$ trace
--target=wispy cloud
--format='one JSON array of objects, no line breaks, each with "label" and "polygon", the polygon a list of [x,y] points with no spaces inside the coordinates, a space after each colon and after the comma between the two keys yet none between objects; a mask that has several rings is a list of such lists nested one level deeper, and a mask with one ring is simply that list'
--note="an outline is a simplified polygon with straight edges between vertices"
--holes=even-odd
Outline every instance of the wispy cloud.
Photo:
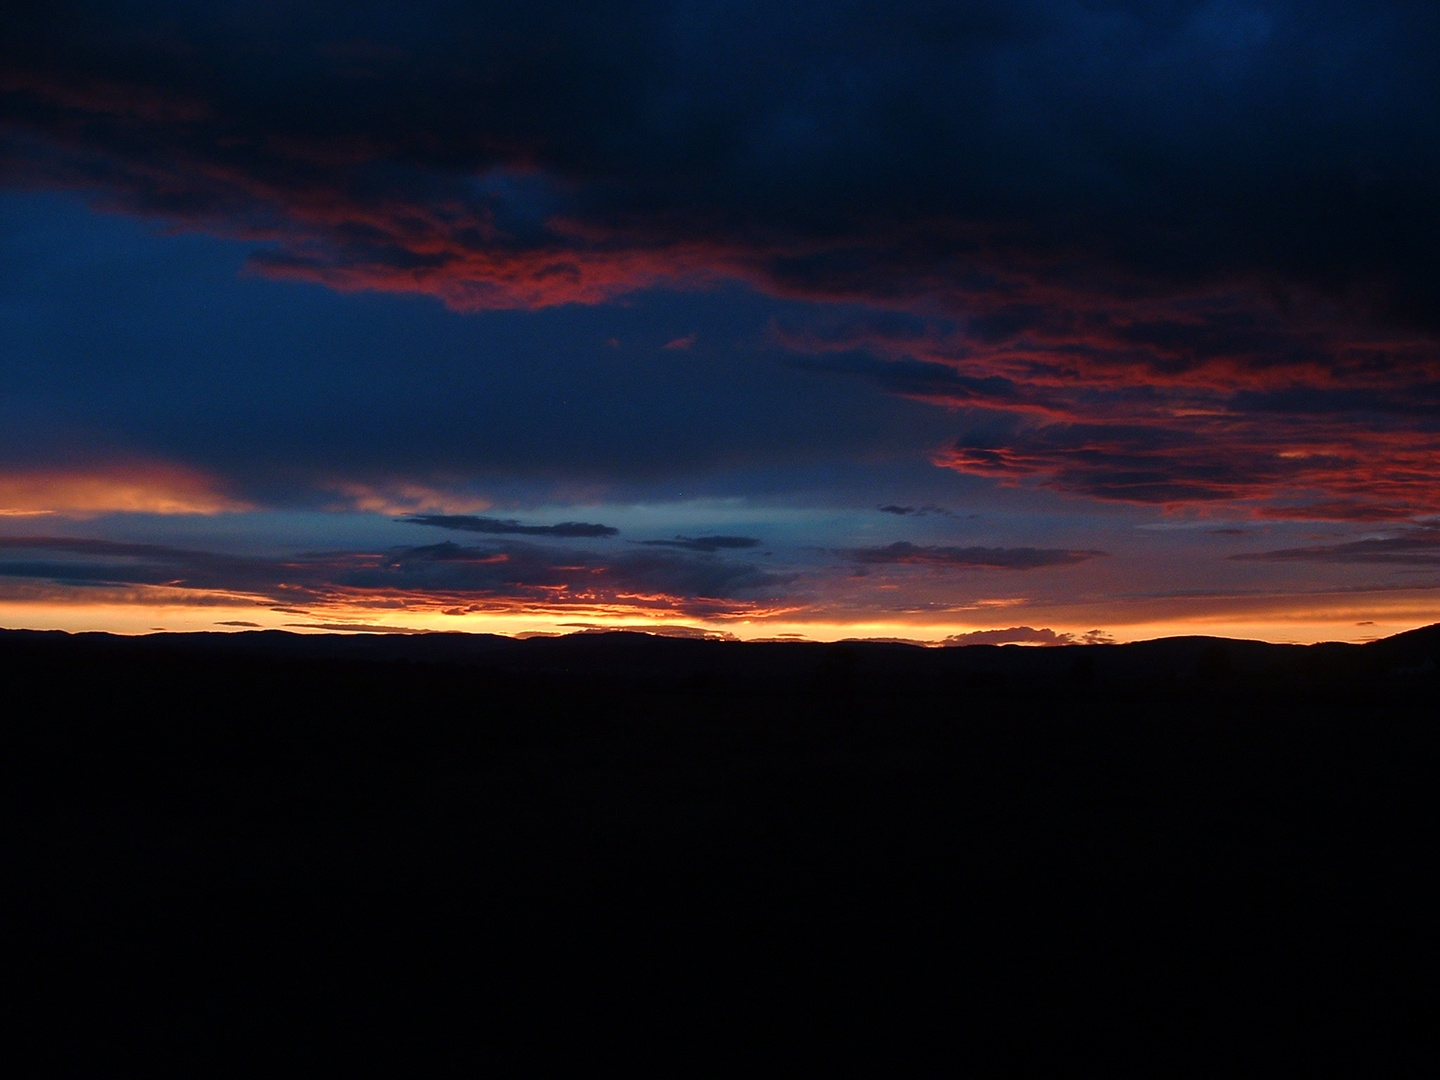
[{"label": "wispy cloud", "polygon": [[907,516],[922,517],[932,515],[950,516],[950,512],[943,507],[937,505],[929,504],[919,506],[888,504],[877,507],[880,512],[900,516]]},{"label": "wispy cloud", "polygon": [[892,324],[868,317],[813,333],[798,325],[777,330],[777,340],[810,367],[862,377],[889,392],[951,409],[961,434],[934,452],[935,465],[1013,485],[1032,484],[1090,498],[1174,508],[1207,505],[1258,518],[1365,521],[1400,520],[1440,509],[1431,477],[1440,466],[1440,438],[1430,421],[1440,404],[1440,342],[1423,335],[1365,328],[1334,307],[1316,306],[1298,328],[1277,312],[1252,309],[1241,296],[1170,299],[1149,295],[1105,302],[1056,295],[1046,302],[1010,303],[1010,316],[985,322],[988,301],[980,296],[970,305],[980,316]]},{"label": "wispy cloud", "polygon": [[342,497],[344,507],[367,512],[397,515],[429,513],[442,514],[467,514],[489,509],[490,500],[468,493],[406,480],[385,482],[338,481],[324,486]]},{"label": "wispy cloud", "polygon": [[1295,547],[1255,553],[1240,553],[1228,557],[1235,561],[1270,562],[1305,562],[1347,564],[1373,564],[1427,567],[1440,566],[1440,527],[1431,525],[1414,527],[1393,536],[1370,538],[1338,544]]},{"label": "wispy cloud", "polygon": [[402,519],[407,523],[432,526],[450,530],[497,535],[551,536],[566,538],[597,538],[618,535],[619,529],[601,524],[578,522],[566,522],[550,525],[525,524],[515,520],[462,515],[417,514]]},{"label": "wispy cloud", "polygon": [[678,614],[699,617],[723,617],[754,612],[784,602],[794,575],[774,573],[746,562],[709,553],[631,548],[614,555],[507,540],[484,546],[464,546],[453,543],[397,547],[378,552],[348,551],[307,553],[288,558],[248,557],[154,545],[62,537],[0,537],[0,580],[45,582],[76,595],[126,588],[136,590],[134,602],[145,602],[143,590],[157,590],[155,602],[175,602],[178,597],[217,594],[330,623],[339,611],[411,607],[464,613],[490,611],[630,615]]},{"label": "wispy cloud", "polygon": [[846,549],[840,552],[861,565],[887,565],[926,566],[938,568],[1023,570],[1072,565],[1105,556],[1105,552],[1092,550],[1048,549],[1028,547],[984,547],[924,546],[902,541],[883,546]]},{"label": "wispy cloud", "polygon": [[668,547],[697,552],[714,552],[722,550],[737,550],[750,549],[760,546],[762,541],[756,538],[741,536],[714,535],[695,537],[678,536],[673,539],[662,539],[639,541],[642,545],[656,547]]}]

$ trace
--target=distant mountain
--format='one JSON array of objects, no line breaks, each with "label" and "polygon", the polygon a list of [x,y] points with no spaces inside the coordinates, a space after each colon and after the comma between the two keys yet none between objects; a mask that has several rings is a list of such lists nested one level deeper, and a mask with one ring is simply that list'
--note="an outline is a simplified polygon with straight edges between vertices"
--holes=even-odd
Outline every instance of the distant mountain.
[{"label": "distant mountain", "polygon": [[139,637],[50,631],[0,630],[0,659],[114,659],[198,661],[270,660],[453,666],[513,679],[542,678],[553,683],[623,685],[705,691],[811,689],[829,686],[883,692],[924,692],[964,683],[1020,692],[1054,689],[1186,686],[1331,686],[1362,683],[1407,687],[1440,679],[1440,623],[1364,644],[1322,643],[1304,646],[1200,636],[1172,637],[1126,644],[1074,645],[1041,648],[1011,644],[932,647],[893,642],[747,642],[668,637],[631,631],[577,633],[565,636],[518,639],[496,635],[455,633],[306,635],[273,630],[226,633],[155,634]]}]

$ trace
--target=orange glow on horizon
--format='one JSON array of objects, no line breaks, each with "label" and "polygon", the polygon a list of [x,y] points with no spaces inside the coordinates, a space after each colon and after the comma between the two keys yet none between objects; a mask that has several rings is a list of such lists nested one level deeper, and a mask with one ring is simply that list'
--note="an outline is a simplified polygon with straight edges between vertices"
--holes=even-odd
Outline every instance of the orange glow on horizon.
[{"label": "orange glow on horizon", "polygon": [[141,634],[161,630],[181,632],[277,629],[303,633],[338,632],[464,632],[522,636],[611,629],[695,636],[826,641],[879,638],[938,644],[953,635],[1025,626],[1080,640],[1093,630],[1118,643],[1176,636],[1215,636],[1300,644],[1326,640],[1360,642],[1440,622],[1440,597],[1422,590],[1360,595],[1341,593],[1262,600],[1217,599],[1203,609],[1186,612],[1149,604],[1073,607],[1022,605],[1004,608],[1003,617],[975,621],[975,612],[902,616],[779,609],[718,616],[692,612],[643,610],[619,605],[592,604],[495,607],[485,610],[408,603],[398,598],[278,607],[258,597],[219,593],[188,597],[182,588],[108,590],[102,600],[93,591],[0,600],[0,627]]}]

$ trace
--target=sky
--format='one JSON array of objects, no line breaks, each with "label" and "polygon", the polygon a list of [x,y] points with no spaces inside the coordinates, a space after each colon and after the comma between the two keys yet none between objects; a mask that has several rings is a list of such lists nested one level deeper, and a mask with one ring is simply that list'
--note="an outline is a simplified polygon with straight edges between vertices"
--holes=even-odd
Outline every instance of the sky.
[{"label": "sky", "polygon": [[55,0],[0,14],[0,627],[37,629],[561,632],[617,626],[705,636],[1054,644],[1208,633],[1279,641],[1366,640],[1440,620],[1440,10],[1426,3],[1047,2],[289,3]]}]

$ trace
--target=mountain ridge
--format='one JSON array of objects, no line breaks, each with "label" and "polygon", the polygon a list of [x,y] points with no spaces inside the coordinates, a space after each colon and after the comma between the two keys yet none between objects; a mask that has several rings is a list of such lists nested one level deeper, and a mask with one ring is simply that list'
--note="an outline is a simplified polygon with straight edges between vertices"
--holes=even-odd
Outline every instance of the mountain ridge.
[{"label": "mountain ridge", "polygon": [[59,662],[65,657],[97,659],[327,662],[437,665],[515,678],[543,677],[573,684],[589,681],[696,690],[756,689],[831,683],[852,689],[897,687],[940,689],[947,682],[988,679],[1020,692],[1045,687],[1265,683],[1279,685],[1404,685],[1433,681],[1440,670],[1440,623],[1364,643],[1323,642],[1301,645],[1194,635],[1126,643],[1044,646],[976,644],[928,647],[897,642],[750,642],[671,637],[627,630],[525,638],[449,632],[409,635],[298,634],[281,630],[152,634],[132,637],[95,632],[0,630],[0,659],[25,656]]}]

